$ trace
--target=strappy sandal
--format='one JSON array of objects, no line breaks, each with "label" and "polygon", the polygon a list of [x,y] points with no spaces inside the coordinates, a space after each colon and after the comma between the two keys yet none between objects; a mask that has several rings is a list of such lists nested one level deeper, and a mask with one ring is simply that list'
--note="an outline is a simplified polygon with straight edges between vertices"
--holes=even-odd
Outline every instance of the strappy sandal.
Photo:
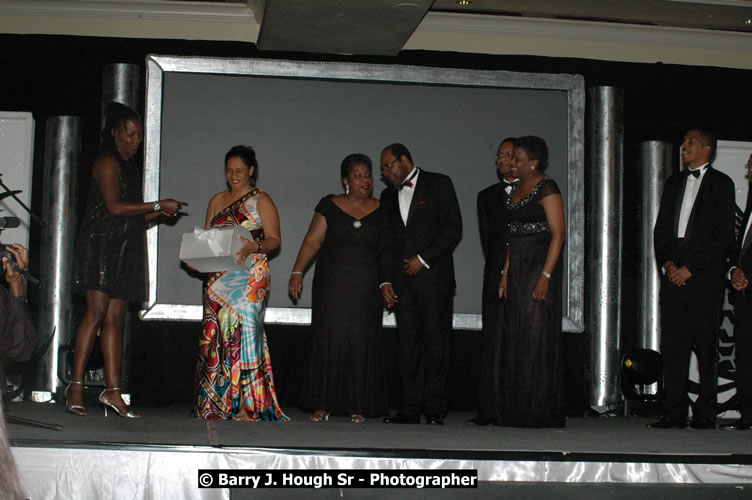
[{"label": "strappy sandal", "polygon": [[68,394],[70,389],[73,384],[82,385],[85,383],[78,381],[71,381],[65,389],[63,394],[66,401],[66,412],[74,414],[80,416],[86,416],[87,412],[86,408],[82,405],[70,404]]},{"label": "strappy sandal", "polygon": [[351,415],[351,423],[362,423],[365,421],[365,417],[362,415],[358,414],[355,414]]},{"label": "strappy sandal", "polygon": [[329,420],[330,413],[331,412],[322,410],[318,410],[314,412],[310,418],[311,421],[316,422],[325,422]]},{"label": "strappy sandal", "polygon": [[115,405],[108,400],[106,396],[107,392],[115,391],[119,391],[121,387],[116,387],[114,388],[107,388],[103,390],[100,394],[98,399],[100,403],[104,410],[105,417],[107,417],[108,411],[108,407],[115,411],[119,416],[126,418],[139,418],[142,416],[135,412],[128,406],[126,406],[126,411],[125,412],[120,409]]}]

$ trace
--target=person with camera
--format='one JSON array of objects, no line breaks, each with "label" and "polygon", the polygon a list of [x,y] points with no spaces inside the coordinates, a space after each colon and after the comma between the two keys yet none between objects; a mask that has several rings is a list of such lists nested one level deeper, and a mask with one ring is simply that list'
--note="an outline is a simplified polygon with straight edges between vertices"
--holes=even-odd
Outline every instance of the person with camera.
[{"label": "person with camera", "polygon": [[0,393],[5,392],[6,388],[6,380],[4,366],[9,366],[27,361],[31,358],[37,339],[37,334],[29,313],[26,301],[24,279],[28,263],[28,249],[18,244],[4,246],[0,245],[1,274],[7,286],[0,286]]}]

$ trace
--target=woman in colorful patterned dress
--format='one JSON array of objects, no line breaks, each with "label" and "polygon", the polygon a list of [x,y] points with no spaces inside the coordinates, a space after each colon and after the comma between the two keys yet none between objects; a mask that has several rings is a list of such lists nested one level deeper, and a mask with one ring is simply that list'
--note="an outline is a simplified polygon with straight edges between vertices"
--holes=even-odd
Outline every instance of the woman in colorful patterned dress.
[{"label": "woman in colorful patterned dress", "polygon": [[202,332],[199,342],[199,358],[196,374],[197,399],[192,414],[203,419],[267,420],[284,421],[289,420],[278,405],[263,319],[270,282],[267,254],[277,249],[281,243],[278,212],[270,196],[255,187],[258,170],[254,149],[246,146],[235,146],[225,155],[225,175],[230,188],[213,196],[207,210],[205,228],[231,227],[239,225],[247,228],[252,236],[236,255],[236,262],[243,264],[250,258],[253,263],[250,270],[230,271],[207,274],[204,285],[204,315]]}]

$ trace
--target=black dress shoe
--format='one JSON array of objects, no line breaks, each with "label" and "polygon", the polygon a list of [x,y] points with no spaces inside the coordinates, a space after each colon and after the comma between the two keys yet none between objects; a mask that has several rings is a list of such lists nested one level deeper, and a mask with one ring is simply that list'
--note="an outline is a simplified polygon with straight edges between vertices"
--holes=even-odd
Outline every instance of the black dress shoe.
[{"label": "black dress shoe", "polygon": [[427,416],[426,423],[428,425],[444,425],[443,421],[439,418],[428,418]]},{"label": "black dress shoe", "polygon": [[465,424],[468,425],[487,426],[493,424],[493,419],[483,416],[479,415],[471,419],[465,421]]},{"label": "black dress shoe", "polygon": [[677,428],[680,429],[686,428],[686,420],[677,420],[666,417],[664,417],[656,422],[647,425],[648,428],[663,429]]},{"label": "black dress shoe", "polygon": [[697,418],[693,417],[690,422],[689,427],[693,429],[700,430],[715,429],[715,422],[712,420],[704,418]]},{"label": "black dress shoe", "polygon": [[726,429],[731,430],[747,430],[752,428],[752,420],[745,417],[743,417],[731,423],[723,424],[719,427]]},{"label": "black dress shoe", "polygon": [[383,423],[406,424],[417,424],[421,422],[419,418],[410,417],[402,415],[397,415],[392,417],[387,417],[383,419]]}]

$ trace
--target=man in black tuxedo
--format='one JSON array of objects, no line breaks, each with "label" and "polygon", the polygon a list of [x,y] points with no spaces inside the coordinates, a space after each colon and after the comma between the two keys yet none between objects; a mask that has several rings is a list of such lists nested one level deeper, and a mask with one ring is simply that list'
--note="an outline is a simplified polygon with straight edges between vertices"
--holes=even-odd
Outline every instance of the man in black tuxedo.
[{"label": "man in black tuxedo", "polygon": [[447,382],[449,367],[449,346],[452,323],[452,305],[455,286],[454,268],[452,253],[461,238],[462,226],[459,204],[450,178],[445,175],[426,171],[414,166],[410,153],[404,145],[396,143],[385,148],[380,156],[384,179],[390,184],[381,194],[381,221],[379,269],[382,293],[387,307],[394,308],[396,314],[398,342],[398,360],[403,392],[402,403],[398,415],[383,419],[387,423],[419,423],[422,410],[428,424],[442,425],[448,407]]},{"label": "man in black tuxedo", "polygon": [[752,428],[752,289],[749,289],[749,277],[752,277],[752,226],[752,154],[749,159],[746,165],[750,182],[745,211],[739,240],[731,261],[733,265],[728,273],[732,286],[737,291],[733,295],[733,301],[735,316],[734,337],[737,398],[741,414],[741,418],[730,424],[720,426],[728,429],[745,430]]},{"label": "man in black tuxedo", "polygon": [[660,296],[661,326],[661,351],[664,362],[664,417],[649,426],[655,428],[685,428],[688,409],[688,372],[691,349],[697,354],[700,386],[690,426],[696,429],[709,429],[715,427],[719,317],[725,283],[728,253],[735,240],[734,227],[735,199],[734,184],[728,176],[714,169],[710,164],[716,148],[716,139],[710,132],[694,129],[686,133],[682,147],[682,161],[689,167],[687,171],[672,175],[666,182],[654,231],[654,244],[657,263],[662,272]]},{"label": "man in black tuxedo", "polygon": [[507,242],[505,212],[505,203],[517,180],[511,174],[511,164],[514,142],[514,138],[506,138],[500,144],[497,151],[495,164],[500,181],[480,191],[477,197],[477,211],[481,244],[485,259],[482,295],[482,325],[480,371],[478,393],[478,414],[465,423],[483,426],[501,422],[497,415],[499,406],[498,401],[501,384],[498,378],[499,373],[498,358],[500,346],[500,332],[497,321],[502,307],[498,295],[498,288],[506,254]]}]

